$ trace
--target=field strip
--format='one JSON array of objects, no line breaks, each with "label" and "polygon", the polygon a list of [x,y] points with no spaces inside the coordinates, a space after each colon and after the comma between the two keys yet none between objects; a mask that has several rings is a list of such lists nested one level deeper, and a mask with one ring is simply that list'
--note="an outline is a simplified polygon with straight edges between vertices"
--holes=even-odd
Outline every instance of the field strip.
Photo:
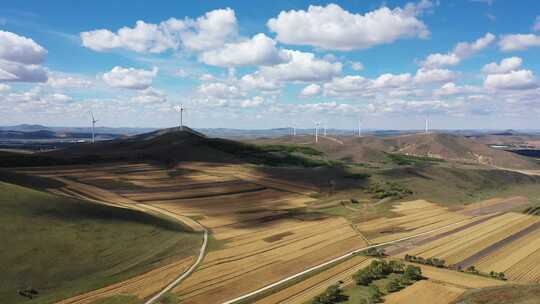
[{"label": "field strip", "polygon": [[472,255],[467,258],[456,264],[458,266],[465,267],[469,266],[473,264],[480,259],[484,257],[514,241],[519,239],[524,236],[540,228],[540,222],[531,225],[524,229],[501,240],[495,243]]},{"label": "field strip", "polygon": [[323,263],[310,268],[298,273],[275,282],[264,287],[230,300],[223,302],[223,304],[228,304],[241,303],[246,300],[263,292],[268,291],[283,284],[302,276],[318,270],[334,263],[339,262],[352,256],[360,252],[371,248],[375,248],[407,240],[421,236],[433,233],[447,228],[453,226],[460,224],[465,221],[470,219],[465,219],[460,221],[441,227],[435,229],[399,239],[365,247],[357,249],[348,253]]}]

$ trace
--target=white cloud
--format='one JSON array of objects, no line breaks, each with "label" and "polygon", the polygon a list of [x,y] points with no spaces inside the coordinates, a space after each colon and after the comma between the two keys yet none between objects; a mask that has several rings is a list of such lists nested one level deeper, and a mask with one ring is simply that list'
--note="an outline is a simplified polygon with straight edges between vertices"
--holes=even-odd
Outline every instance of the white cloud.
[{"label": "white cloud", "polygon": [[512,34],[508,35],[504,35],[499,42],[499,46],[501,50],[506,52],[513,51],[519,51],[526,50],[531,47],[540,47],[540,36],[533,34]]},{"label": "white cloud", "polygon": [[511,57],[501,60],[500,65],[495,62],[494,62],[487,64],[482,68],[482,72],[486,74],[502,74],[507,73],[511,71],[516,70],[522,65],[522,59],[519,57]]},{"label": "white cloud", "polygon": [[256,96],[250,99],[242,100],[240,103],[240,107],[243,108],[253,108],[258,107],[264,104],[264,98],[260,96]]},{"label": "white cloud", "polygon": [[53,101],[64,102],[68,102],[73,100],[71,97],[64,94],[58,93],[54,93],[48,97]]},{"label": "white cloud", "polygon": [[201,61],[209,65],[224,67],[259,65],[273,65],[285,62],[290,58],[287,53],[276,48],[276,42],[264,34],[261,33],[256,35],[252,39],[234,43],[227,43],[222,49],[207,51],[202,53],[199,58]]},{"label": "white cloud", "polygon": [[8,85],[0,83],[0,92],[3,92],[8,91],[12,88]]},{"label": "white cloud", "polygon": [[377,88],[393,88],[400,87],[409,83],[410,83],[411,79],[412,79],[411,75],[407,73],[403,74],[396,75],[394,74],[387,73],[381,75],[373,81],[373,86]]},{"label": "white cloud", "polygon": [[0,81],[27,82],[43,82],[47,80],[47,71],[41,65],[45,59],[47,52],[44,48],[29,38],[17,35],[13,33],[5,31],[0,31]]},{"label": "white cloud", "polygon": [[54,88],[86,88],[92,85],[92,82],[84,78],[72,75],[55,72],[48,73],[48,79],[46,84]]},{"label": "white cloud", "polygon": [[431,7],[431,2],[423,0],[417,5],[409,4],[404,8],[389,9],[388,7],[382,7],[363,15],[351,13],[334,4],[330,4],[324,7],[320,6],[310,5],[307,11],[301,10],[282,11],[277,17],[269,20],[267,25],[271,31],[277,33],[277,40],[285,44],[300,45],[309,45],[325,49],[346,51],[369,48],[376,45],[391,43],[400,38],[413,37],[425,38],[429,35],[429,31],[423,22],[417,18],[423,10]]},{"label": "white cloud", "polygon": [[153,68],[152,70],[148,70],[131,68],[125,68],[116,66],[109,72],[103,74],[102,78],[109,86],[114,87],[132,89],[138,89],[136,90],[146,89],[152,85],[153,79],[157,76],[158,70],[157,68]]},{"label": "white cloud", "polygon": [[262,76],[260,72],[255,72],[255,73],[244,75],[240,80],[240,85],[247,90],[254,90],[267,91],[271,92],[279,90],[281,86],[276,80],[271,79],[267,79],[263,76]]},{"label": "white cloud", "polygon": [[540,31],[540,16],[537,16],[533,25],[532,30],[535,31]]},{"label": "white cloud", "polygon": [[171,18],[158,24],[147,23],[141,20],[137,21],[133,28],[127,27],[122,27],[115,33],[106,29],[101,29],[79,33],[82,41],[82,45],[96,51],[107,51],[118,48],[123,48],[137,52],[161,53],[170,49],[177,49],[180,45],[189,50],[205,50],[220,47],[229,39],[237,36],[237,23],[234,11],[228,8],[211,11],[195,19],[186,18],[182,20]]},{"label": "white cloud", "polygon": [[317,95],[320,94],[321,90],[321,86],[317,84],[311,84],[302,89],[302,90],[300,93],[300,97],[312,97]]},{"label": "white cloud", "polygon": [[137,103],[142,104],[148,105],[149,104],[156,104],[165,103],[167,100],[167,95],[162,92],[151,87],[147,88],[138,92],[138,95],[134,96],[131,100]]},{"label": "white cloud", "polygon": [[433,69],[419,68],[414,78],[417,83],[433,83],[448,82],[456,78],[458,74],[456,72],[445,69]]},{"label": "white cloud", "polygon": [[33,41],[32,39],[17,35],[13,33],[5,31],[0,31],[0,59],[25,64],[41,64],[45,59],[47,52],[43,47]]},{"label": "white cloud", "polygon": [[452,82],[448,82],[443,85],[438,89],[434,91],[433,95],[436,96],[447,96],[460,94],[475,93],[480,92],[481,88],[470,86],[459,86]]},{"label": "white cloud", "polygon": [[488,32],[485,36],[478,39],[474,43],[460,42],[454,47],[453,51],[445,54],[438,53],[430,54],[425,60],[421,62],[421,65],[426,68],[434,68],[447,66],[451,66],[459,64],[462,60],[467,58],[486,48],[495,40],[495,36]]},{"label": "white cloud", "polygon": [[351,68],[355,71],[362,71],[364,69],[364,65],[360,62],[351,62]]},{"label": "white cloud", "polygon": [[335,76],[340,74],[342,69],[342,64],[338,62],[331,62],[316,58],[313,53],[289,50],[283,50],[291,59],[289,62],[280,64],[273,66],[264,66],[259,69],[263,77],[279,81],[314,82],[328,80]]},{"label": "white cloud", "polygon": [[197,91],[199,95],[205,97],[203,98],[212,99],[223,100],[230,99],[234,99],[242,97],[243,95],[240,89],[234,85],[230,85],[223,83],[205,83],[198,86]]},{"label": "white cloud", "polygon": [[508,73],[504,74],[491,74],[486,77],[484,84],[485,88],[496,89],[506,89],[513,90],[530,89],[538,86],[537,80],[536,82],[533,72],[529,70],[519,70],[517,71],[512,71]]}]

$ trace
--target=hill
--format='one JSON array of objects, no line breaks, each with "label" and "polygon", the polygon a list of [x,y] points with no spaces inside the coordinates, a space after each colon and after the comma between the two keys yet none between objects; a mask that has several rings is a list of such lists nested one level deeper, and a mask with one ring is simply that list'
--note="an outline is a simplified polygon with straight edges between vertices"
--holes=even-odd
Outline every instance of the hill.
[{"label": "hill", "polygon": [[[194,254],[200,245],[200,234],[185,231],[181,225],[136,211],[97,204],[80,200],[57,196],[8,183],[0,181],[0,219],[2,226],[0,233],[3,248],[0,252],[0,282],[0,298],[3,303],[53,303],[60,299],[115,283]],[[38,293],[34,299],[30,300],[18,294],[19,289],[35,289]],[[0,180],[12,180],[16,177],[0,172]],[[54,187],[54,183],[50,184],[43,181],[36,186]],[[22,178],[26,183],[30,180]]]},{"label": "hill", "polygon": [[28,155],[24,155],[5,152],[0,152],[0,166],[6,167],[56,165],[83,164],[98,162],[123,161],[155,161],[167,164],[173,164],[183,161],[200,161],[222,163],[246,163],[261,164],[273,166],[293,166],[314,167],[328,164],[323,160],[304,157],[312,151],[301,150],[291,151],[288,147],[278,146],[262,146],[225,139],[208,137],[185,126],[182,131],[177,128],[165,129],[133,136],[120,138],[108,141],[101,141],[94,143],[84,143],[70,146],[64,149]]},{"label": "hill", "polygon": [[540,166],[531,159],[509,152],[492,148],[484,144],[462,136],[438,133],[432,134],[414,134],[384,137],[365,136],[361,137],[328,137],[320,136],[318,144],[313,142],[313,136],[290,136],[274,139],[259,139],[250,142],[260,144],[299,144],[309,146],[324,152],[329,158],[346,162],[383,164],[395,161],[394,155],[405,155],[443,159],[449,161],[479,164],[516,169],[536,169]]}]

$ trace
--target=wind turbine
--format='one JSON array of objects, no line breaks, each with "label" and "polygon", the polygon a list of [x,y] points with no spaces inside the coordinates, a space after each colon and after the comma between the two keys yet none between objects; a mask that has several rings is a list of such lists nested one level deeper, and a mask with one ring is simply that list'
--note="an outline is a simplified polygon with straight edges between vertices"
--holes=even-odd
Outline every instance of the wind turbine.
[{"label": "wind turbine", "polygon": [[358,119],[358,137],[362,137],[362,123],[361,119]]},{"label": "wind turbine", "polygon": [[183,104],[180,104],[180,106],[177,106],[176,109],[180,114],[180,122],[179,129],[182,130],[183,128],[183,113],[186,109],[184,108]]},{"label": "wind turbine", "polygon": [[317,144],[318,140],[318,134],[320,123],[321,122],[316,122],[315,137],[315,141]]},{"label": "wind turbine", "polygon": [[95,141],[95,126],[96,122],[97,122],[99,121],[94,118],[93,112],[90,112],[91,116],[91,120],[92,128],[91,126],[92,138],[92,143],[96,142]]},{"label": "wind turbine", "polygon": [[292,128],[293,128],[293,136],[296,136],[296,127],[294,124]]},{"label": "wind turbine", "polygon": [[429,134],[429,115],[426,115],[425,120],[425,134]]}]

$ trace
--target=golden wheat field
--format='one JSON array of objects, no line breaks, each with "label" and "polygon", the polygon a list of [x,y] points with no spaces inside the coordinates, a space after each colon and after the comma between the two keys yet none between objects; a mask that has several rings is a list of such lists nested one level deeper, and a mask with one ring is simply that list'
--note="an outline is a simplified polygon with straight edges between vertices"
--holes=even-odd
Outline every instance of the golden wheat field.
[{"label": "golden wheat field", "polygon": [[[316,191],[305,185],[283,181],[237,165],[217,165],[201,163],[192,163],[173,168],[163,168],[148,164],[114,164],[88,167],[80,166],[41,169],[37,168],[24,169],[20,172],[50,177],[63,182],[65,187],[50,190],[60,194],[79,197],[174,217],[195,229],[201,229],[185,217],[190,216],[209,229],[214,239],[220,244],[217,249],[210,251],[194,273],[172,291],[181,297],[183,303],[215,303],[233,298],[351,251],[367,244],[344,218],[325,216],[312,216],[289,211],[301,207],[314,200],[309,195]],[[66,300],[66,303],[87,303],[97,298],[121,292],[130,292],[142,298],[149,296],[148,289],[110,287]],[[142,276],[137,282],[153,278]]]}]

